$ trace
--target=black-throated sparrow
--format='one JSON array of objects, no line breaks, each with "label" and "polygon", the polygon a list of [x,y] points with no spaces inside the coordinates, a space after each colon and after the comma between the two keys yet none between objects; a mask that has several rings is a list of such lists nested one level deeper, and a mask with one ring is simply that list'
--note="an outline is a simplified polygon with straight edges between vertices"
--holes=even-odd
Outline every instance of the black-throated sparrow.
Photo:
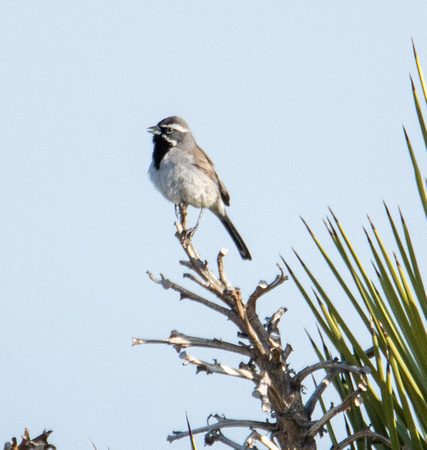
[{"label": "black-throated sparrow", "polygon": [[243,259],[252,260],[251,255],[243,240],[226,213],[225,206],[230,206],[230,197],[223,183],[218,176],[214,169],[214,165],[208,156],[197,144],[186,122],[179,117],[173,116],[162,120],[155,126],[148,128],[147,131],[153,134],[153,141],[154,147],[151,164],[149,168],[149,175],[156,188],[170,201],[177,205],[184,204],[202,208],[196,225],[196,229],[204,209],[207,208],[218,217],[230,235],[237,247]]}]

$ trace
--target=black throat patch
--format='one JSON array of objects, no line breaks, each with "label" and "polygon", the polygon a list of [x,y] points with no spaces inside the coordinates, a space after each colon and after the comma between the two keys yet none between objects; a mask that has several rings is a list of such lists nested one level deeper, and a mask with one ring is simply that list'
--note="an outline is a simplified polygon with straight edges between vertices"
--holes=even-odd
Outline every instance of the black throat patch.
[{"label": "black throat patch", "polygon": [[159,135],[155,135],[153,138],[154,149],[153,152],[153,160],[155,168],[158,170],[160,169],[160,164],[162,160],[166,153],[170,150],[171,146],[171,144],[164,139]]}]

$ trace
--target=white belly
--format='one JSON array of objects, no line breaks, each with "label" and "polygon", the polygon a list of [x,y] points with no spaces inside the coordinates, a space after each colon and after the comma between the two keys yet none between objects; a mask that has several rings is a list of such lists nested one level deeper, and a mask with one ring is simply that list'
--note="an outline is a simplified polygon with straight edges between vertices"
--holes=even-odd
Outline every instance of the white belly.
[{"label": "white belly", "polygon": [[205,207],[223,215],[224,207],[220,194],[217,181],[208,177],[204,172],[194,165],[194,158],[187,153],[179,149],[173,148],[163,157],[158,171],[152,163],[149,169],[149,175],[155,187],[170,201],[177,205],[183,203],[191,205],[198,208]]}]

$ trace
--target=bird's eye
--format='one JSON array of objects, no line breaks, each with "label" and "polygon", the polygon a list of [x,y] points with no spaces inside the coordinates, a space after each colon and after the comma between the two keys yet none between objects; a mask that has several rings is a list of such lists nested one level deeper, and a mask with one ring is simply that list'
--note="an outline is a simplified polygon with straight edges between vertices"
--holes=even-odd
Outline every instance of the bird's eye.
[{"label": "bird's eye", "polygon": [[174,130],[173,128],[167,128],[166,131],[167,134],[172,134]]}]

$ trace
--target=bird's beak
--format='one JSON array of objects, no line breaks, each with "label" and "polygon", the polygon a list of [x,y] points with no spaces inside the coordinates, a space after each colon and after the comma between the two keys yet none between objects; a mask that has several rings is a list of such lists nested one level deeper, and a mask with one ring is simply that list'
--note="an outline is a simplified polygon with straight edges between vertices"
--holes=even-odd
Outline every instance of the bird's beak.
[{"label": "bird's beak", "polygon": [[155,135],[160,135],[161,133],[160,127],[156,126],[152,126],[152,127],[147,128],[147,132],[151,133]]}]

